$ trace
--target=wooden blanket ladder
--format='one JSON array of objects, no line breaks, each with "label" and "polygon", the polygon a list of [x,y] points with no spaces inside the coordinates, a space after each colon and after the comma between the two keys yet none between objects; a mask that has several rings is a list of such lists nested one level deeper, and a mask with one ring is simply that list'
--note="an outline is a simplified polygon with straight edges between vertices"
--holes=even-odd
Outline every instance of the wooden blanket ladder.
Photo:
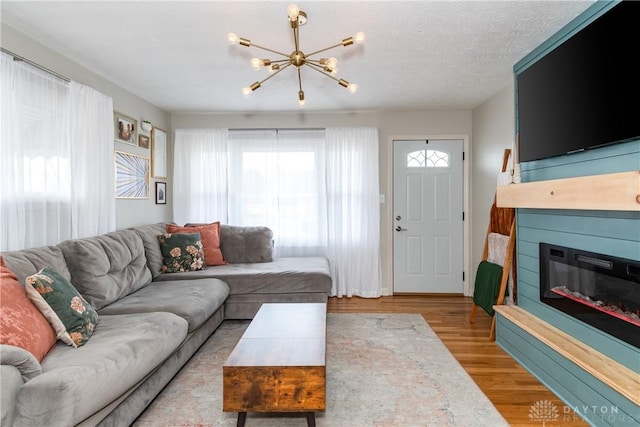
[{"label": "wooden blanket ladder", "polygon": [[[498,208],[496,205],[496,198],[494,195],[494,200],[490,212],[490,217],[488,229],[486,234],[482,260],[487,260],[489,253],[489,234],[496,233],[509,237],[503,266],[501,279],[498,296],[495,304],[499,306],[503,304],[509,278],[512,268],[515,264],[515,236],[516,232],[515,225],[515,208]],[[502,172],[506,172],[508,167],[511,150],[505,148],[503,156]],[[490,336],[490,340],[495,340],[496,317],[494,313],[491,325]],[[474,303],[470,317],[471,324],[475,322],[478,309],[479,306]],[[515,288],[515,267],[514,269],[513,279]]]}]

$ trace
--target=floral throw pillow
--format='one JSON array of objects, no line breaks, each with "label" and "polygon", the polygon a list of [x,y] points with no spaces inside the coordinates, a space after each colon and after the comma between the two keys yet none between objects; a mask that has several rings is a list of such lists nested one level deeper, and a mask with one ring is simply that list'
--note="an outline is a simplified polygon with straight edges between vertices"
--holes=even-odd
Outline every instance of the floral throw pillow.
[{"label": "floral throw pillow", "polygon": [[166,233],[158,236],[163,257],[163,265],[161,269],[162,273],[171,273],[202,270],[206,268],[204,257],[203,247],[200,233]]},{"label": "floral throw pillow", "polygon": [[205,262],[207,266],[211,266],[229,264],[223,258],[222,252],[220,248],[220,221],[209,224],[199,225],[191,225],[182,227],[172,224],[167,224],[166,229],[167,233],[200,233],[203,247]]},{"label": "floral throw pillow", "polygon": [[79,347],[85,344],[93,333],[98,321],[98,315],[94,308],[83,298],[68,280],[51,268],[45,267],[35,274],[27,278],[25,287],[28,296],[52,325],[59,339],[65,343],[74,347]]}]

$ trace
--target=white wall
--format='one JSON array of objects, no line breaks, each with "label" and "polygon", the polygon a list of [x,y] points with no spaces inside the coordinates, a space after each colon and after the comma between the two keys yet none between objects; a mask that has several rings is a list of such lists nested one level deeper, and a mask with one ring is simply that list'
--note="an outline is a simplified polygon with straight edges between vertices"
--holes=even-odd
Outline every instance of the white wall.
[{"label": "white wall", "polygon": [[391,143],[393,137],[419,137],[444,135],[469,136],[472,128],[471,111],[405,111],[383,112],[360,112],[345,114],[326,113],[264,114],[223,114],[173,115],[172,120],[173,129],[183,128],[262,128],[267,127],[290,128],[344,126],[370,126],[377,127],[379,131],[380,169],[380,193],[386,195],[386,203],[381,205],[381,247],[383,290],[384,294],[392,294],[392,237],[392,148]]},{"label": "white wall", "polygon": [[473,166],[472,179],[472,206],[473,212],[472,223],[472,266],[475,266],[471,276],[475,281],[475,270],[481,260],[489,219],[490,209],[494,199],[497,182],[497,176],[501,169],[504,149],[511,148],[515,137],[514,100],[514,87],[513,83],[473,110],[473,127],[472,162]]},{"label": "white wall", "polygon": [[[144,120],[149,120],[156,126],[167,131],[170,129],[170,115],[164,111],[108,80],[96,74],[8,26],[3,24],[1,30],[1,37],[2,47],[8,50],[70,79],[91,87],[113,98],[114,110],[136,119],[140,122]],[[146,200],[135,200],[117,199],[116,204],[116,225],[118,229],[148,223],[172,220],[172,197],[169,191],[167,205],[155,205],[155,180],[151,178],[150,187],[150,198]],[[150,150],[114,141],[114,149],[127,152],[146,157],[150,157]],[[172,170],[172,137],[169,133],[168,138],[170,153],[168,161],[170,174]],[[148,132],[141,133],[149,135]]]}]

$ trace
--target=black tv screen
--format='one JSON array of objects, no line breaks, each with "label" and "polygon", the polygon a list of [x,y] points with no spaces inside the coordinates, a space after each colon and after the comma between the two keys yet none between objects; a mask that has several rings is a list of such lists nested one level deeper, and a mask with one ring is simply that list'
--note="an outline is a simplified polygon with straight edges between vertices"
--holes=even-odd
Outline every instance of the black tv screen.
[{"label": "black tv screen", "polygon": [[636,65],[640,59],[640,1],[622,1],[517,75],[517,98],[519,145],[519,161],[523,162],[552,157],[612,143],[640,138],[640,68]]}]

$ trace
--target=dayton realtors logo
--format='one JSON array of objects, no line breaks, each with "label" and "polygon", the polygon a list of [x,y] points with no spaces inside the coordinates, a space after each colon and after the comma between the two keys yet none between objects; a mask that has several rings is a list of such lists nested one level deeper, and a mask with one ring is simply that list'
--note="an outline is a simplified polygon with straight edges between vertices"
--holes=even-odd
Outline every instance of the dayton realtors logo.
[{"label": "dayton realtors logo", "polygon": [[534,403],[530,408],[528,417],[533,421],[541,422],[543,427],[549,422],[570,422],[580,420],[584,421],[587,419],[600,419],[604,421],[618,425],[626,424],[633,425],[637,425],[637,420],[623,412],[620,412],[618,406],[577,406],[573,407],[564,405],[561,413],[553,402],[545,400],[541,400]]},{"label": "dayton realtors logo", "polygon": [[533,421],[541,421],[544,427],[546,422],[558,421],[560,419],[560,415],[556,406],[556,405],[549,401],[544,400],[535,402],[530,408],[529,413],[529,418]]}]

